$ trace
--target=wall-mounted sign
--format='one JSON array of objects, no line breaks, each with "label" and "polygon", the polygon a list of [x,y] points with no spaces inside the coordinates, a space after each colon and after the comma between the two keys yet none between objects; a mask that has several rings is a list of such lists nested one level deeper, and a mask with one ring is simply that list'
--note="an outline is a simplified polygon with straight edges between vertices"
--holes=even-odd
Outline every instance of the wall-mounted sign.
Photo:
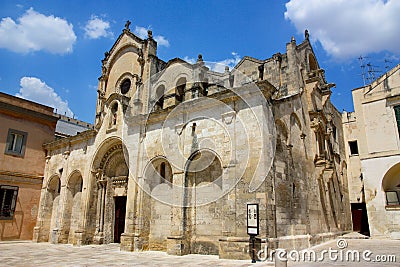
[{"label": "wall-mounted sign", "polygon": [[258,204],[247,204],[247,233],[250,235],[258,235],[259,233],[259,213]]}]

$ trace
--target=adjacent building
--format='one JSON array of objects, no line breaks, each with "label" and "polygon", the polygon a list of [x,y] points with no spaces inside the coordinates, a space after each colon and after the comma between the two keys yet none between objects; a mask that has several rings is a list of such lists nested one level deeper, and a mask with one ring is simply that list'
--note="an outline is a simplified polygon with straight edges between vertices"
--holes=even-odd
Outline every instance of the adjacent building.
[{"label": "adjacent building", "polygon": [[0,240],[31,239],[33,234],[33,229],[35,225],[39,207],[40,194],[43,182],[44,168],[46,159],[45,151],[42,146],[46,143],[53,141],[58,118],[53,113],[53,108],[15,97],[4,93],[0,93],[0,208]]},{"label": "adjacent building", "polygon": [[346,144],[346,155],[348,166],[348,174],[351,206],[352,210],[354,229],[363,233],[369,234],[373,237],[400,239],[400,233],[400,112],[400,64],[392,69],[370,84],[353,90],[352,93],[354,105],[354,112],[344,112],[342,119]]},{"label": "adjacent building", "polygon": [[333,238],[351,229],[346,160],[341,115],[329,100],[333,84],[327,82],[313,51],[307,33],[303,42],[297,44],[294,38],[287,44],[285,54],[277,53],[265,60],[245,56],[232,71],[227,66],[220,73],[200,55],[194,65],[177,58],[165,61],[157,57],[157,43],[149,30],[147,39],[141,39],[131,32],[128,24],[102,61],[102,74],[99,80],[94,130],[90,130],[46,144],[46,164],[37,222],[34,232],[34,241],[41,242],[84,244],[119,242],[123,251],[160,250],[176,255],[192,253],[216,254],[223,258],[248,258],[247,204],[259,204],[259,242],[268,242],[269,247],[302,248]]},{"label": "adjacent building", "polygon": [[57,122],[55,133],[55,137],[57,140],[66,137],[70,137],[81,133],[90,129],[93,129],[94,127],[91,123],[85,122],[78,119],[59,114],[55,114],[59,119]]}]

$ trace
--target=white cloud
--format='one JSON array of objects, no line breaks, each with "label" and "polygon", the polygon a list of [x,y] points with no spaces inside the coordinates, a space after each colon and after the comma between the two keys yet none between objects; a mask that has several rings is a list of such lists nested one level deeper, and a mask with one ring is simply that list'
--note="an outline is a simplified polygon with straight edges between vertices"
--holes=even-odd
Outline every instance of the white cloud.
[{"label": "white cloud", "polygon": [[143,39],[146,39],[147,37],[148,32],[147,34],[148,29],[144,27],[136,26],[135,27],[134,33],[139,37]]},{"label": "white cloud", "polygon": [[232,52],[231,54],[232,56],[233,57],[229,58],[219,61],[215,62],[206,62],[206,64],[212,71],[219,72],[221,73],[225,71],[225,67],[227,66],[231,69],[233,68],[240,62],[241,58],[236,52]]},{"label": "white cloud", "polygon": [[186,56],[182,59],[185,61],[191,64],[197,63],[195,62],[197,61],[193,58],[189,58],[188,56]]},{"label": "white cloud", "polygon": [[158,45],[168,47],[170,46],[169,41],[163,36],[158,35],[153,38],[157,41]]},{"label": "white cloud", "polygon": [[303,32],[307,28],[313,41],[319,41],[328,54],[338,59],[346,59],[369,53],[382,51],[386,50],[393,53],[400,53],[400,15],[400,1],[396,0],[353,0],[349,1],[341,0],[290,0],[286,5],[285,18],[291,21],[295,26],[298,32]]},{"label": "white cloud", "polygon": [[73,25],[61,18],[52,15],[46,16],[33,10],[33,8],[31,8],[15,21],[9,17],[3,18],[0,22],[0,44],[0,48],[5,48],[18,53],[24,53],[42,50],[57,54],[62,54],[72,52],[74,44],[76,40],[76,36],[73,30]]},{"label": "white cloud", "polygon": [[73,113],[68,106],[68,102],[63,100],[54,90],[54,89],[50,87],[44,82],[37,78],[33,77],[23,77],[20,81],[20,85],[21,87],[19,91],[15,96],[22,98],[52,107],[60,114],[66,115],[72,117]]},{"label": "white cloud", "polygon": [[91,18],[86,24],[84,28],[85,32],[85,36],[91,39],[97,39],[101,37],[113,37],[113,33],[110,30],[110,23],[107,21],[105,21],[100,18],[96,16],[92,15]]},{"label": "white cloud", "polygon": [[[232,69],[240,62],[241,58],[236,52],[231,52],[232,57],[219,61],[214,62],[208,61],[204,61],[204,63],[209,69],[213,71],[222,73],[225,71],[225,67],[227,66],[231,69]],[[191,64],[195,64],[197,61],[196,59],[185,56],[183,60]]]},{"label": "white cloud", "polygon": [[[139,37],[143,39],[146,39],[148,35],[148,31],[150,28],[151,27],[147,28],[139,26],[135,26],[135,28],[134,33]],[[157,42],[159,46],[163,46],[168,47],[170,46],[169,42],[164,36],[158,35],[153,37]]]}]

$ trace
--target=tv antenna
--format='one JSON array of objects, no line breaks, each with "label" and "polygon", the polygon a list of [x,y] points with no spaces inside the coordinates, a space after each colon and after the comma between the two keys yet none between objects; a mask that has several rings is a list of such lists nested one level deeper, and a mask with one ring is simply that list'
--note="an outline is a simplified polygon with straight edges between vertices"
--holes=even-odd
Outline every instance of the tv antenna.
[{"label": "tv antenna", "polygon": [[384,59],[385,67],[386,72],[388,72],[390,67],[388,63],[392,63],[393,62],[387,59]]},{"label": "tv antenna", "polygon": [[359,61],[362,74],[363,83],[364,87],[366,84],[366,74],[365,69],[366,65],[364,63],[364,59],[367,57],[360,56],[358,59]]},{"label": "tv antenna", "polygon": [[371,83],[375,80],[376,76],[375,78],[375,73],[379,73],[382,71],[376,70],[377,66],[372,65],[370,62],[368,64],[367,62],[368,72],[368,83]]}]

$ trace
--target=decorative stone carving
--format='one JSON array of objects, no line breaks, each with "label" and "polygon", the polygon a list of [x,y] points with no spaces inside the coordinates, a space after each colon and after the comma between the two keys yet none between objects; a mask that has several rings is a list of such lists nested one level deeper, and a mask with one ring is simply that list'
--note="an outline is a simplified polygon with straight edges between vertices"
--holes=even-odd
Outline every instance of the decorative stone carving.
[{"label": "decorative stone carving", "polygon": [[306,28],[305,33],[305,39],[308,40],[309,40],[309,32]]},{"label": "decorative stone carving", "polygon": [[128,177],[126,176],[119,176],[117,177],[112,177],[111,179],[113,188],[120,187],[126,187],[128,182]]},{"label": "decorative stone carving", "polygon": [[148,39],[151,40],[153,39],[153,34],[151,30],[149,30],[147,31],[148,35]]},{"label": "decorative stone carving", "polygon": [[110,159],[112,154],[113,154],[118,150],[122,150],[122,144],[117,144],[113,146],[112,146],[104,155],[99,166],[101,166],[98,168],[103,169],[106,165],[106,164]]},{"label": "decorative stone carving", "polygon": [[231,124],[233,120],[234,120],[236,116],[236,112],[234,111],[229,111],[231,112],[227,112],[223,114],[222,115],[222,119],[225,124]]},{"label": "decorative stone carving", "polygon": [[315,129],[319,127],[321,124],[321,122],[319,118],[315,117],[316,118],[313,118],[310,124],[311,127]]}]

